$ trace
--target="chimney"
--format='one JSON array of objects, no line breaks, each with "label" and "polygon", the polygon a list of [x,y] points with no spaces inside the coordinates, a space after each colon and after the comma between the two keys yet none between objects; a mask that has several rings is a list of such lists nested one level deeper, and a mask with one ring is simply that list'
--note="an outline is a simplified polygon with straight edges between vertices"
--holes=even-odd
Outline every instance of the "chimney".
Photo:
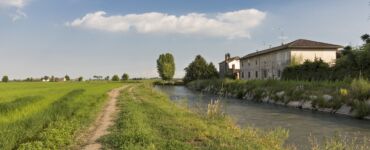
[{"label": "chimney", "polygon": [[230,53],[226,53],[225,56],[225,61],[228,61],[230,58]]}]

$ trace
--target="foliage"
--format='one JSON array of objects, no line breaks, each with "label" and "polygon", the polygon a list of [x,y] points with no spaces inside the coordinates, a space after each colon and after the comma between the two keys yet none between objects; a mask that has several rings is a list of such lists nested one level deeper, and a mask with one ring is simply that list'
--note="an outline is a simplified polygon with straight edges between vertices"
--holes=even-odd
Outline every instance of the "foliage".
[{"label": "foliage", "polygon": [[114,81],[119,81],[120,79],[118,75],[114,75],[111,80]]},{"label": "foliage", "polygon": [[169,53],[165,53],[167,54],[161,54],[157,60],[157,70],[159,75],[162,79],[163,80],[172,80],[175,72],[175,64],[173,55]]},{"label": "foliage", "polygon": [[79,82],[82,82],[83,81],[83,77],[81,75],[78,79]]},{"label": "foliage", "polygon": [[2,82],[8,82],[9,81],[9,77],[5,75],[5,76],[2,77]]},{"label": "foliage", "polygon": [[107,75],[104,79],[104,80],[109,81],[110,79],[109,75],[108,77]]},{"label": "foliage", "polygon": [[128,80],[129,79],[129,75],[126,73],[125,72],[122,76],[121,80]]},{"label": "foliage", "polygon": [[354,79],[351,84],[352,93],[354,98],[359,100],[364,101],[368,100],[370,97],[370,84],[368,80],[361,78],[357,79]]},{"label": "foliage", "polygon": [[67,149],[76,142],[75,139],[77,132],[86,128],[95,119],[96,115],[101,109],[106,99],[106,92],[116,87],[122,86],[118,83],[113,83],[61,82],[42,83],[38,82],[17,82],[13,83],[1,84],[0,89],[2,92],[0,102],[0,149],[4,150],[17,149]]},{"label": "foliage", "polygon": [[210,118],[200,114],[194,113],[184,107],[180,107],[170,101],[168,96],[154,90],[151,84],[139,83],[129,84],[127,89],[123,90],[118,104],[122,108],[116,123],[112,128],[110,134],[102,139],[105,149],[196,149],[238,149],[242,150],[247,149],[270,149],[268,150],[284,149],[283,145],[289,133],[283,129],[276,129],[267,131],[263,131],[258,129],[249,127],[242,129],[238,127],[227,117],[218,117]]},{"label": "foliage", "polygon": [[67,75],[66,74],[64,78],[66,81],[70,81],[70,77]]},{"label": "foliage", "polygon": [[297,80],[316,81],[323,80],[327,79],[329,74],[330,74],[330,68],[328,64],[326,63],[321,59],[316,59],[313,61],[307,60],[301,65],[295,65],[285,68],[282,74],[282,79],[288,80],[290,79]]},{"label": "foliage", "polygon": [[169,86],[178,85],[184,85],[184,82],[181,80],[173,80],[169,81],[161,80],[157,80],[152,83],[155,85],[171,85]]},{"label": "foliage", "polygon": [[198,55],[197,55],[194,61],[189,64],[188,67],[185,68],[186,74],[183,80],[184,80],[185,83],[187,83],[194,80],[207,79],[218,78],[218,74],[217,70],[213,64],[211,63],[208,64],[204,58],[202,56]]},{"label": "foliage", "polygon": [[318,139],[314,137],[311,135],[310,134],[309,140],[311,147],[312,150],[366,150],[370,149],[370,148],[367,141],[369,140],[365,137],[363,139],[353,138],[348,138],[347,136],[341,135],[338,133],[331,137],[325,137],[322,141],[321,140],[322,144],[319,144]]}]

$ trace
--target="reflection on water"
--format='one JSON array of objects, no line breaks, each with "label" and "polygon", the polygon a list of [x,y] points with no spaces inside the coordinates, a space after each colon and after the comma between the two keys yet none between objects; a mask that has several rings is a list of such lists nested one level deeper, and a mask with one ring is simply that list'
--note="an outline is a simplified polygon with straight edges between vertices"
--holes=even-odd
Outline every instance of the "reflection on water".
[{"label": "reflection on water", "polygon": [[211,95],[204,95],[198,92],[192,91],[182,86],[157,86],[156,88],[162,91],[170,96],[171,100],[175,101],[187,99],[189,107],[192,108],[198,107],[206,109],[206,105],[212,100],[217,99],[221,99],[225,113],[233,118],[240,127],[247,126],[252,126],[264,129],[270,129],[278,127],[282,127],[288,129],[290,135],[287,144],[293,144],[300,149],[307,149],[309,145],[308,138],[310,134],[320,140],[324,138],[324,137],[333,136],[337,134],[344,135],[350,138],[355,136],[359,138],[367,137],[365,138],[370,139],[370,121],[363,120],[359,120],[342,116],[338,116],[325,113],[308,111],[269,104],[258,103],[230,98],[221,98]]}]

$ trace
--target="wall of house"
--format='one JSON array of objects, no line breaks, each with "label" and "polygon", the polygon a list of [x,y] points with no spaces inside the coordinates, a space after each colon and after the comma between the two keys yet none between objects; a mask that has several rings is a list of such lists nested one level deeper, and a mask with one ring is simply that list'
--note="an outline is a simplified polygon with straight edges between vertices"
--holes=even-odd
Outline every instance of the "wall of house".
[{"label": "wall of house", "polygon": [[281,76],[283,69],[290,64],[290,51],[288,50],[280,50],[282,51],[278,51],[270,53],[264,54],[249,58],[243,59],[241,61],[241,79],[249,80],[260,79],[279,79]]},{"label": "wall of house", "polygon": [[302,63],[306,60],[314,61],[315,58],[319,59],[320,58],[325,62],[331,65],[335,65],[336,55],[337,50],[335,49],[294,49],[291,51],[291,55],[292,59],[298,60],[300,64],[301,63]]},{"label": "wall of house", "polygon": [[234,60],[228,63],[229,70],[230,69],[232,69],[232,66],[235,65],[235,69],[240,69],[240,60]]},{"label": "wall of house", "polygon": [[220,63],[219,64],[219,73],[220,77],[224,77],[227,72],[226,63],[224,62]]},{"label": "wall of house", "polygon": [[260,79],[280,79],[282,73],[284,69],[292,63],[292,61],[298,61],[297,63],[302,64],[305,60],[309,60],[313,61],[316,58],[321,58],[323,61],[332,65],[335,63],[337,49],[291,49],[293,50],[285,49],[287,50],[282,50],[274,52],[264,54],[260,55],[254,57],[241,59],[241,66],[240,75],[241,79],[249,80]]},{"label": "wall of house", "polygon": [[238,70],[240,69],[240,60],[233,60],[233,61],[226,63],[225,62],[219,63],[219,71],[220,77],[224,77],[229,74],[229,75],[232,74],[233,65],[235,65],[235,68],[233,69]]}]

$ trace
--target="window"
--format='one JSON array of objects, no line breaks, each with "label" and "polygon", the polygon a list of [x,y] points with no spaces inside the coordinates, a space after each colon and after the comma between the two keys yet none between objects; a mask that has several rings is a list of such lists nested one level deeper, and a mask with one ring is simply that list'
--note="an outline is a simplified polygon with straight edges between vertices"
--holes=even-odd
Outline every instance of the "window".
[{"label": "window", "polygon": [[258,71],[255,72],[255,77],[258,78]]},{"label": "window", "polygon": [[244,72],[242,72],[242,78],[244,78]]},{"label": "window", "polygon": [[251,78],[251,75],[249,71],[248,74],[248,78]]},{"label": "window", "polygon": [[256,62],[255,60],[257,66],[258,62],[256,59]]},{"label": "window", "polygon": [[263,70],[263,78],[267,78],[267,70]]},{"label": "window", "polygon": [[243,62],[241,62],[241,66],[243,67]]},{"label": "window", "polygon": [[279,69],[278,71],[278,77],[282,76],[281,75],[281,71]]},{"label": "window", "polygon": [[232,69],[235,70],[235,64],[232,64]]}]

